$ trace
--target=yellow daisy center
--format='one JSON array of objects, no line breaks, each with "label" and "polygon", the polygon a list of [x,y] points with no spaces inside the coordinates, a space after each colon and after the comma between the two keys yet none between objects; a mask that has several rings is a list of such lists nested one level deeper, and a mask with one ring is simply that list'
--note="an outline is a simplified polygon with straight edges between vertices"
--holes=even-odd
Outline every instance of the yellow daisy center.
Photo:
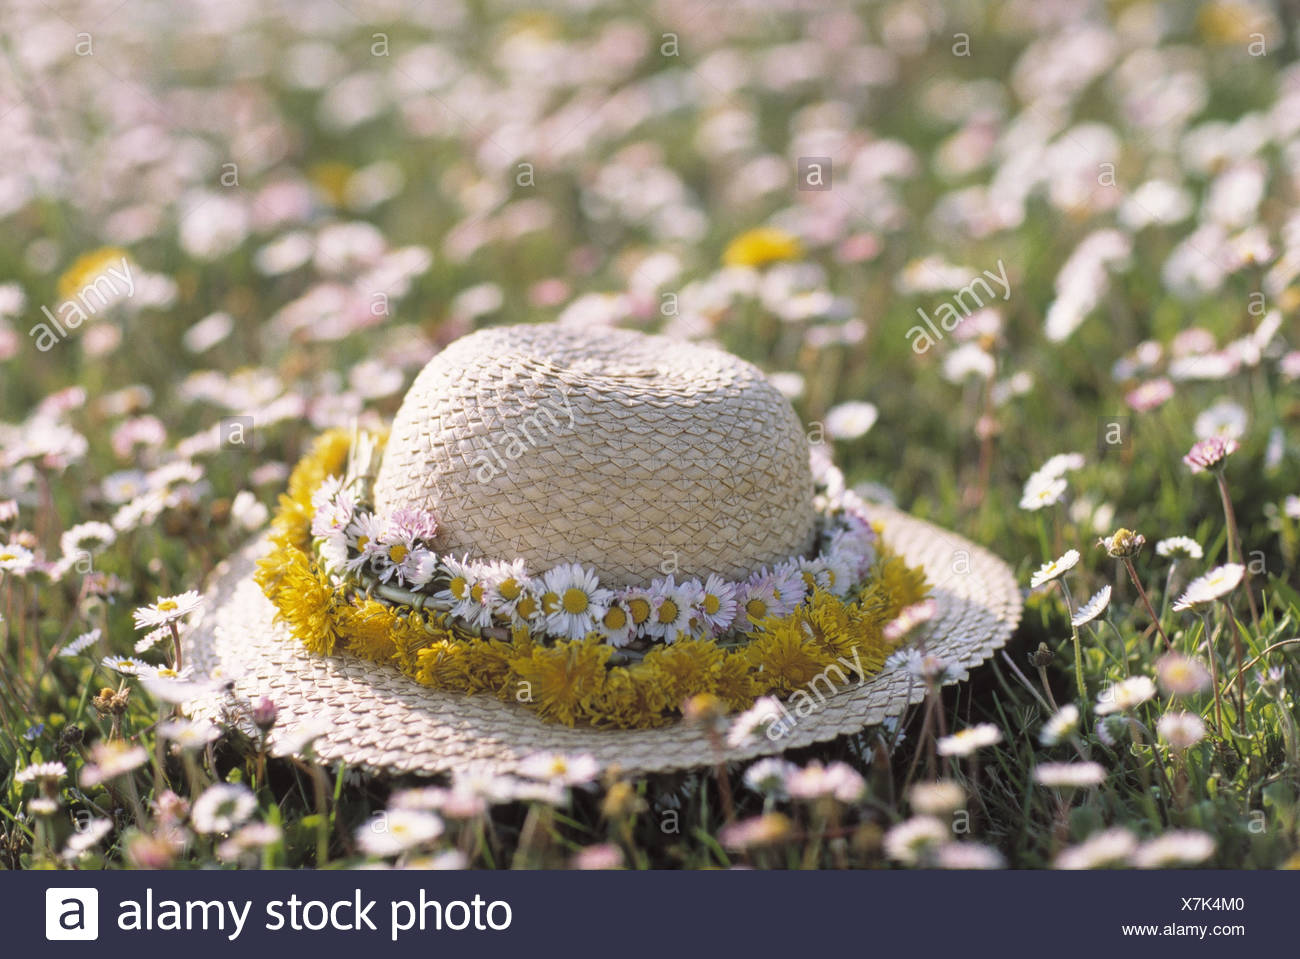
[{"label": "yellow daisy center", "polygon": [[570,587],[564,591],[562,603],[565,612],[572,614],[579,614],[585,612],[589,606],[589,598],[584,591],[576,587]]},{"label": "yellow daisy center", "polygon": [[357,547],[358,551],[364,551],[366,546],[370,542],[370,538],[366,536],[359,536],[357,542]]},{"label": "yellow daisy center", "polygon": [[467,580],[464,576],[456,576],[451,579],[449,583],[449,590],[455,599],[464,599],[469,591],[469,584]]},{"label": "yellow daisy center", "polygon": [[498,588],[498,592],[501,597],[508,602],[512,601],[518,598],[522,592],[522,588],[514,578],[509,578],[501,583]]},{"label": "yellow daisy center", "polygon": [[560,600],[559,595],[552,591],[547,591],[541,598],[542,610],[548,615],[556,611],[559,606]]},{"label": "yellow daisy center", "polygon": [[178,604],[174,601],[169,599],[167,600],[162,600],[156,604],[156,609],[161,612],[169,612],[178,609]]},{"label": "yellow daisy center", "polygon": [[807,587],[811,589],[815,587],[815,579],[812,573],[808,571],[803,571],[802,577]]},{"label": "yellow daisy center", "polygon": [[469,594],[471,599],[476,602],[482,602],[483,596],[483,584],[477,583],[470,588]]},{"label": "yellow daisy center", "polygon": [[633,623],[639,625],[645,622],[649,619],[651,612],[651,608],[649,603],[646,599],[638,597],[630,600],[627,604]]},{"label": "yellow daisy center", "polygon": [[716,595],[710,594],[706,594],[702,605],[705,613],[709,615],[715,615],[720,610],[720,600]]},{"label": "yellow daisy center", "polygon": [[658,615],[658,621],[663,624],[672,623],[677,619],[679,611],[678,605],[671,599],[665,599],[660,607]]},{"label": "yellow daisy center", "polygon": [[762,599],[754,598],[747,602],[745,608],[747,614],[751,620],[757,621],[767,617],[768,606]]},{"label": "yellow daisy center", "polygon": [[537,611],[537,602],[535,598],[528,596],[520,600],[517,605],[516,610],[519,616],[526,619],[531,617]]},{"label": "yellow daisy center", "polygon": [[406,546],[399,544],[392,545],[388,552],[389,557],[392,562],[399,564],[404,561],[409,552]]},{"label": "yellow daisy center", "polygon": [[627,615],[619,606],[611,606],[604,616],[602,621],[605,626],[612,630],[616,630],[621,629],[627,625]]}]

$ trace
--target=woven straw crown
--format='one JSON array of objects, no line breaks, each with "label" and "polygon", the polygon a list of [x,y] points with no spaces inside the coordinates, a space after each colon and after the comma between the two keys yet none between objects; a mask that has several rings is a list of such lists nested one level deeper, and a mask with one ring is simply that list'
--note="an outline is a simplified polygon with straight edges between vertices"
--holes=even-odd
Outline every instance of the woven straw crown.
[{"label": "woven straw crown", "polygon": [[491,328],[462,338],[435,357],[416,379],[397,414],[375,486],[375,507],[384,516],[404,507],[435,512],[439,522],[436,550],[483,560],[523,559],[534,572],[572,561],[594,569],[607,586],[643,586],[672,570],[680,578],[704,578],[713,573],[735,580],[810,549],[814,535],[813,485],[807,440],[790,405],[757,368],[725,352],[631,331],[581,329],[545,324]]}]

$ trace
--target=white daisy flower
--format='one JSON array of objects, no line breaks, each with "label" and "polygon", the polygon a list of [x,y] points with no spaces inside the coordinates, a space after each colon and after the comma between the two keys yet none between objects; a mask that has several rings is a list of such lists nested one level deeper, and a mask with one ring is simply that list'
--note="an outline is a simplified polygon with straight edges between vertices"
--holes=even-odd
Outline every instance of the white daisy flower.
[{"label": "white daisy flower", "polygon": [[568,786],[582,785],[594,781],[600,773],[601,767],[598,761],[589,754],[568,755],[557,752],[553,753],[537,753],[524,758],[520,763],[518,769],[520,775],[533,779],[561,783]]},{"label": "white daisy flower", "polygon": [[194,803],[191,812],[191,822],[195,830],[202,834],[229,833],[249,819],[257,807],[257,801],[252,792],[242,784],[219,783],[209,787]]},{"label": "white daisy flower", "polygon": [[154,604],[136,609],[133,616],[136,629],[151,629],[174,623],[199,609],[202,604],[202,599],[196,591],[192,590],[170,597],[160,597]]},{"label": "white daisy flower", "polygon": [[1157,730],[1160,737],[1166,741],[1173,750],[1182,751],[1201,741],[1206,736],[1206,727],[1200,716],[1194,713],[1174,711],[1162,715],[1157,723]]},{"label": "white daisy flower", "polygon": [[437,574],[439,567],[439,558],[433,550],[422,547],[416,547],[407,558],[404,565],[405,571],[404,575],[408,585],[417,590],[421,589],[429,583]]},{"label": "white daisy flower", "polygon": [[1046,746],[1052,746],[1074,735],[1078,731],[1080,715],[1078,707],[1073,704],[1066,704],[1057,711],[1045,724],[1040,733],[1040,742]]},{"label": "white daisy flower", "polygon": [[738,608],[735,625],[743,629],[750,629],[768,617],[778,615],[777,608],[779,600],[776,594],[775,578],[772,573],[766,570],[760,570],[751,575],[749,579],[737,586],[737,600]]},{"label": "white daisy flower", "polygon": [[779,799],[789,798],[786,789],[786,781],[793,774],[798,771],[798,767],[793,763],[778,757],[770,757],[759,760],[746,769],[743,778],[744,784],[753,791]]},{"label": "white daisy flower", "polygon": [[485,585],[483,581],[486,570],[481,564],[469,561],[467,555],[457,559],[450,556],[442,557],[442,565],[446,572],[448,582],[447,586],[435,593],[433,598],[441,603],[452,607],[453,612],[462,607],[477,606],[483,595]]},{"label": "white daisy flower", "polygon": [[153,668],[151,664],[135,657],[113,656],[109,655],[102,658],[101,665],[122,675],[135,676],[151,673]]},{"label": "white daisy flower", "polygon": [[886,833],[883,841],[884,849],[888,857],[908,865],[915,865],[952,838],[946,823],[936,817],[923,815],[914,817],[894,826]]},{"label": "white daisy flower", "polygon": [[579,564],[573,563],[551,568],[543,577],[546,593],[556,595],[555,608],[547,617],[546,625],[549,632],[571,639],[581,639],[593,631],[605,612],[612,597],[611,591],[600,588],[597,575]]},{"label": "white daisy flower", "polygon": [[438,838],[444,831],[444,821],[433,812],[407,809],[394,809],[379,813],[357,829],[356,838],[361,850],[370,856],[383,857],[395,856],[429,843]]},{"label": "white daisy flower", "polygon": [[689,636],[692,610],[703,598],[703,587],[697,580],[689,580],[677,585],[671,576],[664,580],[655,581],[651,588],[653,612],[646,626],[647,634],[669,644],[673,643],[681,636]]},{"label": "white daisy flower", "polygon": [[485,602],[493,614],[505,618],[513,618],[520,602],[529,594],[531,582],[527,572],[525,560],[516,559],[512,561],[499,561],[490,563],[484,573],[484,590]]},{"label": "white daisy flower", "polygon": [[159,734],[186,751],[193,751],[202,749],[220,737],[221,730],[209,721],[191,721],[183,719],[165,721],[158,726]]},{"label": "white daisy flower", "polygon": [[1064,476],[1068,472],[1076,471],[1084,467],[1086,460],[1082,454],[1074,452],[1055,455],[1045,462],[1034,475],[1044,479],[1050,479]]},{"label": "white daisy flower", "polygon": [[1203,558],[1203,550],[1198,542],[1186,536],[1176,536],[1163,539],[1157,543],[1155,548],[1157,555],[1175,560],[1188,559],[1198,560]]},{"label": "white daisy flower", "polygon": [[1137,837],[1126,828],[1112,828],[1093,835],[1083,842],[1060,853],[1054,862],[1054,868],[1065,870],[1082,870],[1103,868],[1126,864],[1137,848]]},{"label": "white daisy flower", "polygon": [[1241,583],[1245,570],[1244,565],[1229,563],[1216,568],[1192,581],[1178,600],[1171,607],[1176,611],[1191,609],[1212,603],[1231,592]]},{"label": "white daisy flower", "polygon": [[6,545],[0,545],[0,571],[7,572],[19,576],[24,576],[35,565],[35,558],[31,551],[16,543],[10,543]]},{"label": "white daisy flower", "polygon": [[1034,770],[1034,779],[1041,785],[1053,788],[1088,788],[1100,785],[1107,778],[1107,772],[1100,764],[1093,762],[1063,762],[1059,763],[1039,763]]},{"label": "white daisy flower", "polygon": [[60,549],[64,556],[75,556],[85,551],[95,555],[114,543],[117,535],[115,530],[108,524],[101,522],[87,522],[71,527],[60,536]]},{"label": "white daisy flower", "polygon": [[847,440],[857,439],[865,435],[877,421],[879,413],[877,407],[872,403],[860,401],[850,401],[835,406],[827,411],[825,422],[826,433],[834,439]]},{"label": "white daisy flower", "polygon": [[55,782],[67,775],[67,768],[62,762],[43,762],[26,766],[14,773],[13,779],[16,784],[24,784],[29,782],[44,781]]},{"label": "white daisy flower", "polygon": [[735,586],[716,574],[710,574],[703,585],[701,598],[694,608],[695,615],[717,636],[729,629],[736,616],[737,604]]},{"label": "white daisy flower", "polygon": [[191,668],[187,666],[179,674],[171,668],[162,668],[150,673],[140,675],[140,682],[145,691],[156,700],[178,705],[211,696],[218,691],[218,683],[208,680],[196,681],[190,678]]},{"label": "white daisy flower", "polygon": [[1245,435],[1249,425],[1249,416],[1245,408],[1233,401],[1225,398],[1217,401],[1197,416],[1194,425],[1194,432],[1198,440],[1202,440],[1216,436],[1234,440],[1241,440]]},{"label": "white daisy flower", "polygon": [[374,540],[375,548],[370,550],[371,566],[377,572],[381,582],[388,582],[394,578],[401,585],[412,584],[417,577],[424,574],[426,583],[432,576],[429,561],[429,552],[423,544],[423,529],[414,511],[399,511],[381,525]]},{"label": "white daisy flower", "polygon": [[346,529],[347,546],[358,554],[347,560],[346,567],[349,572],[361,572],[382,549],[383,524],[375,514],[365,511],[357,511]]},{"label": "white daisy flower", "polygon": [[937,742],[938,755],[949,756],[969,756],[979,749],[997,744],[1002,741],[1002,733],[998,727],[990,723],[981,723],[959,731],[951,735],[940,738]]},{"label": "white daisy flower", "polygon": [[786,790],[792,798],[810,800],[826,797],[832,797],[843,803],[853,803],[860,799],[866,788],[866,782],[858,772],[844,762],[837,761],[824,766],[815,760],[802,769],[796,767],[786,778]]},{"label": "white daisy flower", "polygon": [[59,656],[63,658],[73,658],[97,643],[101,635],[101,630],[96,628],[81,634],[71,641],[60,650]]},{"label": "white daisy flower", "polygon": [[1216,843],[1213,837],[1203,832],[1194,830],[1176,830],[1142,843],[1132,855],[1132,864],[1140,869],[1198,865],[1214,854]]},{"label": "white daisy flower", "polygon": [[321,561],[326,572],[333,574],[340,574],[344,571],[350,569],[349,551],[346,537],[342,535],[333,535],[318,539]]},{"label": "white daisy flower", "polygon": [[80,827],[69,836],[62,854],[65,860],[73,860],[96,845],[112,831],[112,821],[106,818],[100,818],[96,817]]},{"label": "white daisy flower", "polygon": [[1030,582],[1031,588],[1037,588],[1056,579],[1079,563],[1080,555],[1077,550],[1070,549],[1061,557],[1043,564],[1033,575]]},{"label": "white daisy flower", "polygon": [[1098,699],[1095,711],[1100,717],[1118,712],[1126,712],[1154,698],[1156,694],[1156,686],[1148,676],[1133,676],[1104,689]]},{"label": "white daisy flower", "polygon": [[994,870],[1004,868],[1006,863],[1001,853],[993,847],[978,842],[949,842],[938,847],[934,854],[934,867],[943,869],[966,870]]},{"label": "white daisy flower", "polygon": [[491,606],[487,603],[487,564],[475,560],[464,564],[464,569],[468,571],[470,583],[465,598],[454,604],[451,609],[452,615],[465,621],[472,626],[482,628],[491,625],[493,617]]},{"label": "white daisy flower", "polygon": [[847,595],[854,578],[849,567],[837,559],[830,553],[813,559],[799,559],[797,564],[807,595],[811,595],[815,589],[819,588],[839,598]]},{"label": "white daisy flower", "polygon": [[1040,478],[1035,475],[1026,482],[1019,505],[1022,510],[1035,511],[1054,505],[1062,499],[1068,487],[1066,480],[1061,477]]},{"label": "white daisy flower", "polygon": [[645,635],[649,622],[655,611],[655,598],[649,589],[637,587],[633,587],[622,590],[619,594],[620,605],[629,613],[633,630],[633,638]]},{"label": "white daisy flower", "polygon": [[621,648],[631,642],[638,630],[632,619],[632,616],[621,595],[614,595],[600,620],[599,630],[611,646]]},{"label": "white daisy flower", "polygon": [[1076,611],[1071,621],[1073,626],[1077,628],[1091,622],[1100,616],[1108,606],[1113,588],[1109,585],[1105,585]]},{"label": "white daisy flower", "polygon": [[[865,521],[857,517],[848,517],[849,524],[836,529],[831,537],[827,554],[832,563],[847,568],[850,572],[850,578],[855,582],[861,580],[870,570],[876,560],[875,533]],[[853,583],[849,583],[844,585],[846,593]]]},{"label": "white daisy flower", "polygon": [[116,777],[128,774],[148,762],[149,754],[143,746],[131,746],[120,740],[96,743],[91,750],[92,763],[81,768],[80,781],[83,787],[89,788]]},{"label": "white daisy flower", "polygon": [[959,666],[932,653],[924,653],[918,649],[913,648],[895,651],[886,660],[885,665],[886,669],[900,668],[907,672],[912,678],[927,683],[936,683],[941,685],[961,675],[961,670]]},{"label": "white daisy flower", "polygon": [[810,592],[799,564],[795,562],[786,562],[777,566],[772,572],[771,585],[774,599],[770,615],[787,616],[802,604]]},{"label": "white daisy flower", "polygon": [[917,783],[909,790],[908,797],[912,809],[919,814],[944,816],[964,807],[967,801],[966,791],[957,781],[945,779],[928,782]]},{"label": "white daisy flower", "polygon": [[138,655],[147,652],[155,647],[164,640],[171,638],[170,629],[164,625],[152,630],[134,644],[134,652]]}]

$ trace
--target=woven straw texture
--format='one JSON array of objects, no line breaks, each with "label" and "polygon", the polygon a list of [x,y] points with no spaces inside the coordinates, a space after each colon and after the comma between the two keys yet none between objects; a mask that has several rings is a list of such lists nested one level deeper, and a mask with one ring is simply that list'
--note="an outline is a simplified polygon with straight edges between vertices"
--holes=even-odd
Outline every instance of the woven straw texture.
[{"label": "woven straw texture", "polygon": [[[482,763],[500,772],[514,771],[522,758],[540,750],[591,754],[604,766],[617,766],[633,774],[695,767],[717,761],[717,755],[703,731],[681,723],[660,729],[630,731],[573,729],[542,721],[525,708],[484,696],[427,689],[401,675],[395,668],[344,656],[324,658],[309,655],[282,625],[273,622],[274,609],[251,578],[254,562],[267,545],[256,539],[230,558],[215,573],[200,617],[186,636],[186,659],[200,675],[230,681],[236,702],[268,696],[280,707],[280,729],[288,730],[301,721],[320,723],[326,730],[314,748],[322,759],[379,771],[432,774]],[[1005,643],[1021,617],[1020,591],[1008,566],[989,552],[935,526],[892,509],[871,506],[873,518],[883,520],[886,540],[911,564],[922,566],[933,586],[938,613],[923,629],[926,649],[957,665],[957,682]],[[924,689],[899,667],[839,690],[774,743],[763,737],[724,754],[729,761],[752,758],[853,733],[900,713],[923,697]],[[190,714],[220,719],[232,699],[226,696],[188,704]],[[273,739],[273,748],[283,752],[286,743]]]},{"label": "woven straw texture", "polygon": [[574,561],[596,570],[605,586],[643,586],[672,570],[679,578],[704,578],[712,572],[739,581],[760,567],[808,552],[813,542],[814,516],[807,440],[789,403],[756,367],[722,351],[631,331],[575,329],[550,323],[488,329],[461,338],[435,357],[417,377],[396,417],[375,487],[375,507],[383,516],[402,506],[433,510],[440,524],[436,550],[488,560],[523,558],[534,571]]}]

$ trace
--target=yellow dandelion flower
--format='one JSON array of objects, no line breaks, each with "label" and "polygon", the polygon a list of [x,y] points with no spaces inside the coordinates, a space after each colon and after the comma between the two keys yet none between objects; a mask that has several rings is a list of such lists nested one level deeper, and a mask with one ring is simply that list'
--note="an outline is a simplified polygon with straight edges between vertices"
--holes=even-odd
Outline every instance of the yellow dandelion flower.
[{"label": "yellow dandelion flower", "polygon": [[78,257],[58,279],[57,290],[60,300],[65,300],[79,293],[87,287],[92,286],[103,276],[110,267],[121,267],[123,260],[130,261],[126,251],[117,247],[103,247],[88,252]]},{"label": "yellow dandelion flower", "polygon": [[891,619],[903,609],[926,598],[929,594],[929,585],[921,568],[908,566],[903,559],[886,548],[881,548],[879,559],[867,585],[860,594],[860,603],[867,608],[880,605],[883,622]]},{"label": "yellow dandelion flower", "polygon": [[394,647],[394,658],[404,673],[413,674],[418,668],[418,651],[435,642],[452,638],[443,616],[416,611],[412,611],[405,616],[399,616],[394,625],[392,636]]},{"label": "yellow dandelion flower", "polygon": [[723,253],[723,263],[728,266],[761,267],[773,262],[800,259],[803,255],[802,247],[798,239],[793,235],[774,227],[758,227],[745,232],[732,239]]},{"label": "yellow dandelion flower", "polygon": [[432,643],[419,651],[416,655],[417,661],[416,680],[422,684],[434,688],[467,691],[470,685],[469,672],[469,659],[467,645],[455,640],[440,640]]},{"label": "yellow dandelion flower", "polygon": [[467,662],[469,670],[469,692],[493,691],[503,699],[513,695],[514,688],[511,661],[519,653],[508,643],[487,639],[471,640],[467,645]]},{"label": "yellow dandelion flower", "polygon": [[391,608],[380,602],[372,599],[364,599],[357,605],[340,606],[337,617],[339,635],[346,640],[348,651],[362,658],[375,662],[388,662],[396,655],[395,635],[397,631],[399,618]]},{"label": "yellow dandelion flower", "polygon": [[583,714],[584,707],[600,695],[606,676],[605,663],[613,650],[609,646],[588,640],[562,641],[551,647],[532,645],[527,654],[517,656],[510,662],[520,682],[528,685],[519,692],[527,692],[530,702],[543,718],[551,718],[570,726]]},{"label": "yellow dandelion flower", "polygon": [[669,704],[658,678],[657,670],[643,663],[632,667],[615,667],[608,671],[601,693],[592,700],[590,708],[591,718],[594,725],[618,728],[646,728],[663,725],[673,718],[667,711]]},{"label": "yellow dandelion flower", "polygon": [[293,635],[310,651],[319,655],[332,655],[340,637],[336,617],[337,597],[331,584],[313,568],[305,555],[299,552],[286,564],[274,601],[279,610],[277,618],[285,622]]},{"label": "yellow dandelion flower", "polygon": [[657,680],[669,704],[676,709],[689,698],[702,693],[712,692],[715,684],[714,673],[723,659],[723,650],[712,640],[682,639],[670,646],[656,646],[647,653],[643,665],[657,672]]},{"label": "yellow dandelion flower", "polygon": [[741,711],[752,705],[758,694],[750,664],[744,654],[738,651],[727,651],[720,660],[714,674],[714,693],[730,711]]},{"label": "yellow dandelion flower", "polygon": [[753,638],[744,651],[752,667],[758,671],[757,681],[767,689],[779,695],[788,693],[807,684],[835,659],[825,653],[810,640],[798,625],[786,619],[769,619],[763,621],[761,631],[751,634]]}]

